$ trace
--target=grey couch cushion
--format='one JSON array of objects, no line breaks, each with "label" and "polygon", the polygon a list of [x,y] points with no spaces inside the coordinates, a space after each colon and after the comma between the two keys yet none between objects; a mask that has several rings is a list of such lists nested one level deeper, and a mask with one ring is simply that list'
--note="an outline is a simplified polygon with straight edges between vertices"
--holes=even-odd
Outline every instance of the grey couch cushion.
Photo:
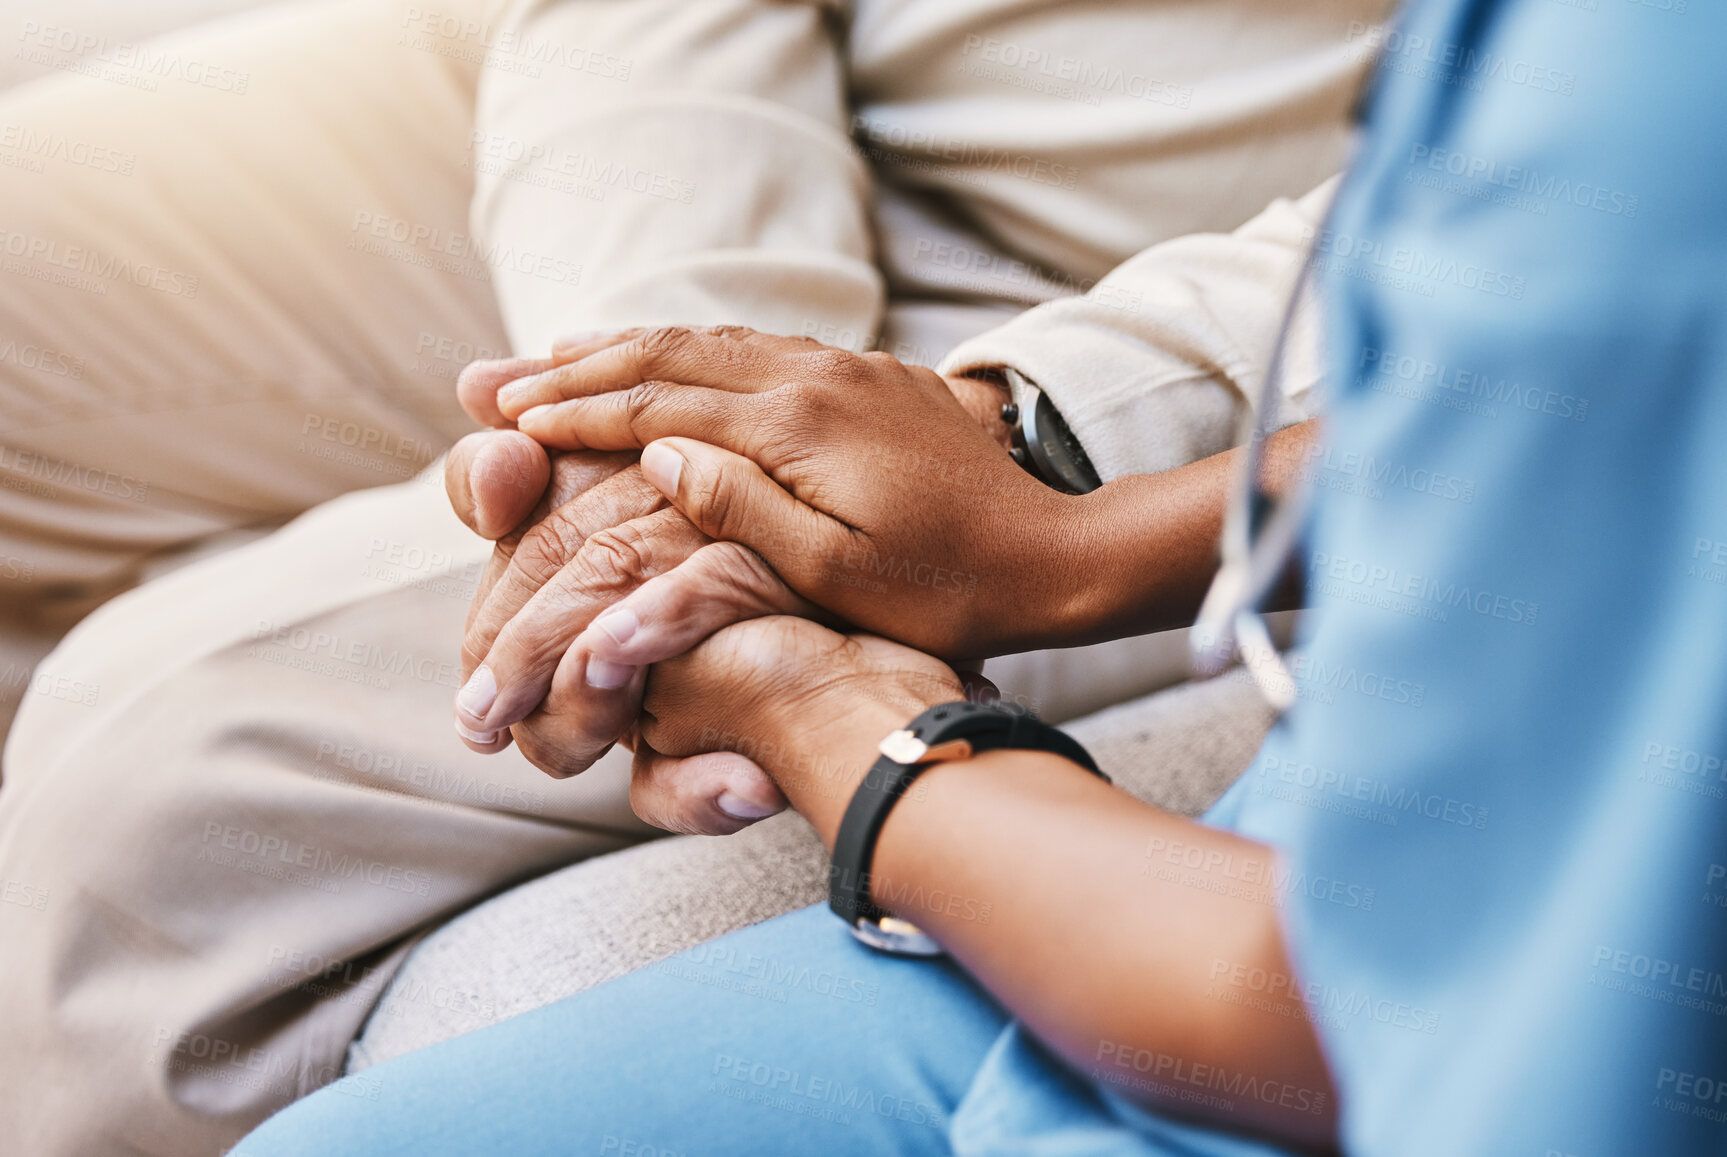
[{"label": "grey couch cushion", "polygon": [[[826,854],[806,823],[788,813],[729,837],[678,837],[653,842],[554,872],[483,903],[430,934],[409,956],[349,1054],[350,1072],[546,1004],[733,931],[824,899]],[[1147,801],[1189,815],[1205,809],[1248,765],[1273,717],[1250,683],[1238,672],[1209,683],[1187,684],[1089,715],[1067,725],[1122,788]]]}]

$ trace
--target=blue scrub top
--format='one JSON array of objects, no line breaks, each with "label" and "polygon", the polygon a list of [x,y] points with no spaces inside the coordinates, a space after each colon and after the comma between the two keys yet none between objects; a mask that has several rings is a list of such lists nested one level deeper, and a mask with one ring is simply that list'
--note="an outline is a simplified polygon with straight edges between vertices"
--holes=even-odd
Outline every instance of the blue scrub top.
[{"label": "blue scrub top", "polygon": [[[1334,367],[1326,449],[1307,464],[1317,506],[1304,554],[1312,612],[1298,670],[1299,698],[1246,774],[1207,819],[1281,848],[1289,876],[1277,882],[1299,982],[1214,964],[1219,998],[1248,1002],[1271,986],[1300,983],[1337,1080],[1347,1152],[1402,1157],[1727,1153],[1727,130],[1727,6],[1707,0],[1420,2],[1372,45],[1381,55],[1361,151],[1316,250]],[[954,1126],[957,1151],[1081,1153],[1100,1112],[1135,1124],[1143,1153],[1272,1154],[1276,1148],[1140,1116],[1113,1098],[1077,1091],[1017,1028],[1003,1038]]]}]

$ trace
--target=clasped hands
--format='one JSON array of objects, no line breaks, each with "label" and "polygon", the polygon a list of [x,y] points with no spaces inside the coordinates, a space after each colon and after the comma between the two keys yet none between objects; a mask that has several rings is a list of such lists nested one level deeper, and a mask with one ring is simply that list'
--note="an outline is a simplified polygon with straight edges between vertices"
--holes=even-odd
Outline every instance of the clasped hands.
[{"label": "clasped hands", "polygon": [[465,437],[447,458],[446,483],[458,515],[496,545],[469,612],[462,652],[466,681],[456,699],[456,729],[473,750],[494,753],[514,742],[531,762],[556,778],[582,772],[617,741],[634,750],[631,805],[648,822],[679,832],[728,833],[793,804],[827,837],[880,737],[927,705],[962,695],[965,661],[1061,640],[1084,609],[1073,552],[1085,509],[1027,474],[1008,456],[999,411],[1006,394],[988,381],[950,380],[879,353],[858,355],[809,341],[727,328],[636,331],[560,342],[551,358],[475,363],[459,379],[461,403],[488,430]]}]

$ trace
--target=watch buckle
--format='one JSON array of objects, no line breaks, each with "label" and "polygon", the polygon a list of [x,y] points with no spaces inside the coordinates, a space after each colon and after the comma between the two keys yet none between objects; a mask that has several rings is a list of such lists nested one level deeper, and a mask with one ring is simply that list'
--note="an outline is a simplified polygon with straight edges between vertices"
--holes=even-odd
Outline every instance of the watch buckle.
[{"label": "watch buckle", "polygon": [[878,922],[861,917],[850,927],[855,938],[873,948],[893,954],[915,956],[941,956],[946,952],[936,941],[910,922],[893,916],[883,916]]},{"label": "watch buckle", "polygon": [[909,766],[919,764],[969,758],[974,752],[969,741],[962,738],[945,741],[932,746],[920,739],[911,730],[901,729],[891,733],[877,746],[880,754],[897,763]]}]

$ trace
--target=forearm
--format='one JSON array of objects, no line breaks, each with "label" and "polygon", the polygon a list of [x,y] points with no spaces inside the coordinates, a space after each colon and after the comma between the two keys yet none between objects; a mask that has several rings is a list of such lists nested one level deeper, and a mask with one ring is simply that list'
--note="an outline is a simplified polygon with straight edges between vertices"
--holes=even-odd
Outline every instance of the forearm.
[{"label": "forearm", "polygon": [[[1294,983],[1278,922],[1271,849],[1141,804],[1055,756],[1027,752],[996,752],[931,768],[893,811],[876,848],[871,887],[875,901],[930,932],[1012,1011],[1073,1065],[1130,1098],[1169,1111],[1315,1146],[1330,1143],[1336,1112],[1329,1076]],[[821,732],[824,752],[844,752],[847,768],[867,766],[875,740],[904,723],[907,704],[862,701]],[[780,784],[831,847],[848,794],[788,775]],[[1255,973],[1282,979],[1252,1006],[1223,999],[1230,977]]]},{"label": "forearm", "polygon": [[[1050,605],[1046,617],[1053,629],[1048,645],[1071,646],[1190,625],[1218,568],[1218,549],[1230,498],[1237,483],[1245,450],[1238,448],[1162,473],[1121,477],[1094,493],[1069,500],[1072,528],[1050,545],[1051,555],[1042,567]],[[1271,494],[1281,494],[1295,482],[1319,435],[1319,420],[1313,419],[1274,433],[1266,443],[1259,482]],[[1278,591],[1279,606],[1293,606],[1297,595],[1294,583]]]},{"label": "forearm", "polygon": [[[648,335],[501,391],[499,407],[526,435],[555,448],[653,449],[655,485],[707,536],[754,549],[801,598],[851,623],[952,661],[1090,641],[1190,622],[1213,571],[1238,454],[1223,454],[1155,475],[1121,479],[1086,497],[1058,492],[1020,468],[935,373],[802,342],[751,334],[669,331]],[[1315,430],[1310,425],[1275,436],[1266,481],[1279,491],[1294,477]],[[667,654],[635,654],[629,663],[658,662]]]}]

